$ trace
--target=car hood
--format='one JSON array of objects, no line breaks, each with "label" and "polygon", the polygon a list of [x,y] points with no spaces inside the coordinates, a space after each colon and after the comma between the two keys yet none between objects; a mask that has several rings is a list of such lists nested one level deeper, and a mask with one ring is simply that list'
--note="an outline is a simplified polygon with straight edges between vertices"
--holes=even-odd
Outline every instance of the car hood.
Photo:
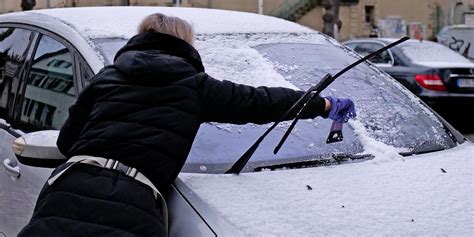
[{"label": "car hood", "polygon": [[347,235],[355,236],[392,234],[403,235],[471,235],[474,230],[474,151],[474,143],[466,142],[457,147],[443,151],[408,157],[396,157],[389,159],[378,157],[370,161],[334,166],[240,174],[236,175],[181,174],[180,178],[199,196],[220,214],[249,236],[290,236]]}]

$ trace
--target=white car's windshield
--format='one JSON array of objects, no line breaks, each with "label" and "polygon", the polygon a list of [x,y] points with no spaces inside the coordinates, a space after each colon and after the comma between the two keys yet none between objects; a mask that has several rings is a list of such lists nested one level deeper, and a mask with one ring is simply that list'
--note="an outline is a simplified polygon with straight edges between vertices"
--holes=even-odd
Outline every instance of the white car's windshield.
[{"label": "white car's windshield", "polygon": [[[305,90],[319,81],[327,73],[334,74],[358,59],[344,48],[323,40],[319,34],[294,35],[290,34],[237,34],[235,35],[214,35],[197,37],[196,47],[200,53],[207,73],[217,79],[257,86],[279,86]],[[408,92],[399,84],[386,74],[368,64],[362,64],[340,77],[323,92],[322,96],[334,96],[352,98],[355,102],[358,114],[357,120],[372,138],[394,147],[411,149],[427,142],[445,148],[454,147],[454,143],[435,116],[419,103],[418,99]],[[364,147],[361,141],[361,134],[356,133],[350,124],[343,128],[344,141],[331,144],[325,143],[332,121],[319,118],[315,119],[300,121],[278,154],[273,156],[273,149],[289,125],[289,121],[282,123],[268,136],[255,153],[244,171],[252,171],[254,167],[290,160],[320,159],[329,154],[365,154]],[[183,172],[198,172],[221,173],[228,169],[258,138],[271,124],[259,126],[254,124],[238,125],[211,123],[201,125]],[[111,62],[113,55],[105,52],[114,52],[126,42],[122,40],[120,45],[115,41],[99,42],[98,45],[116,46],[102,51]]]}]

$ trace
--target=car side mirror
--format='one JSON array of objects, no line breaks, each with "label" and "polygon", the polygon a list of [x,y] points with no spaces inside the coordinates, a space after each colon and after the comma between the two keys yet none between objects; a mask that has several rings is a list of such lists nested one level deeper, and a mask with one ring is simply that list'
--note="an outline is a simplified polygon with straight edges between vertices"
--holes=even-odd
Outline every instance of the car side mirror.
[{"label": "car side mirror", "polygon": [[28,133],[14,140],[12,147],[15,154],[19,162],[26,165],[38,167],[53,168],[65,162],[67,159],[58,149],[56,143],[59,134],[59,130],[45,130],[36,132]]}]

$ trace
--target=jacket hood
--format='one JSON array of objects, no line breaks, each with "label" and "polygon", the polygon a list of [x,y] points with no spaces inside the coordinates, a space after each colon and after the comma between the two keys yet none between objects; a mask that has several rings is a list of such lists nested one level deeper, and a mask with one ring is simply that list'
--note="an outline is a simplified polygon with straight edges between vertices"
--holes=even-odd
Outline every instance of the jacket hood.
[{"label": "jacket hood", "polygon": [[131,38],[125,46],[118,51],[114,59],[114,64],[117,69],[126,75],[128,80],[159,80],[161,81],[176,80],[190,76],[200,72],[204,72],[204,68],[199,54],[195,48],[183,40],[173,36],[155,32],[149,31],[137,35]]}]

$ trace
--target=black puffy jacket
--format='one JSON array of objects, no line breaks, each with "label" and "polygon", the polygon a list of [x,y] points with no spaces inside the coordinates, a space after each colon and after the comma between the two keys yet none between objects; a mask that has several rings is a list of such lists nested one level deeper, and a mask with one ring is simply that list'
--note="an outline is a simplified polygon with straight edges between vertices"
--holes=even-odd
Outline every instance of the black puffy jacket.
[{"label": "black puffy jacket", "polygon": [[[135,167],[152,181],[159,189],[169,185],[176,177],[183,166],[199,127],[201,123],[213,121],[240,124],[250,123],[263,124],[278,120],[304,92],[284,88],[252,87],[214,79],[205,73],[199,54],[193,47],[184,41],[169,35],[152,32],[146,32],[133,37],[116,55],[114,64],[106,67],[97,74],[69,111],[69,117],[62,129],[58,141],[58,146],[62,153],[69,157],[76,155],[89,155],[115,159],[129,166]],[[314,118],[324,111],[324,100],[319,97],[311,102],[310,108],[303,118]]]}]

